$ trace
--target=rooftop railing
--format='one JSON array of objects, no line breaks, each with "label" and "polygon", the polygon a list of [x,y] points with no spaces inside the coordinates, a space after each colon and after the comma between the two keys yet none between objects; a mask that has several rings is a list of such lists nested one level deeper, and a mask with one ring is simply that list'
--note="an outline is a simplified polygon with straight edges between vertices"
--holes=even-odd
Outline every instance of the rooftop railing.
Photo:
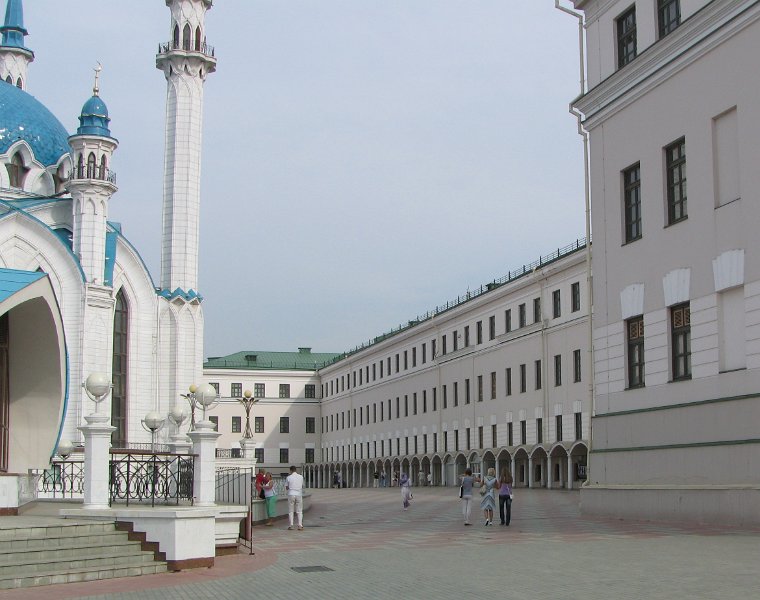
[{"label": "rooftop railing", "polygon": [[69,179],[74,180],[81,180],[88,179],[106,181],[115,184],[116,182],[116,173],[107,168],[99,166],[88,165],[84,165],[73,168],[69,175]]},{"label": "rooftop railing", "polygon": [[160,43],[158,47],[158,54],[165,54],[172,51],[194,52],[202,54],[208,57],[215,58],[215,51],[214,47],[204,42],[198,45],[197,46],[188,42],[172,41],[164,43]]}]

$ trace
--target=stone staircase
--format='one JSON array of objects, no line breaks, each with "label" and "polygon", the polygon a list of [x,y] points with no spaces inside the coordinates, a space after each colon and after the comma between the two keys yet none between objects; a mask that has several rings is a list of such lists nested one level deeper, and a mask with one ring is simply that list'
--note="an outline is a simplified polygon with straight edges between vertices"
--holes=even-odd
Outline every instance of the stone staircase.
[{"label": "stone staircase", "polygon": [[118,529],[115,523],[36,518],[31,523],[22,517],[11,517],[6,521],[0,518],[0,589],[18,588],[87,581],[166,572],[167,566],[162,556],[152,545],[141,543],[139,536],[127,531]]}]

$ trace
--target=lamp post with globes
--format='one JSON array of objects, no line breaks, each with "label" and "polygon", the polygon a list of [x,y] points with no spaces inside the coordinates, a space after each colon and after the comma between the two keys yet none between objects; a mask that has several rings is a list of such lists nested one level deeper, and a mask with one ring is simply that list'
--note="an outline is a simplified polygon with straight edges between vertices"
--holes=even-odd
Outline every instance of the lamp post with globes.
[{"label": "lamp post with globes", "polygon": [[203,420],[194,423],[192,430],[188,434],[193,443],[192,451],[196,456],[194,463],[193,495],[196,507],[215,506],[215,485],[216,442],[220,434],[214,430],[214,425],[206,419],[206,412],[218,404],[219,398],[216,388],[207,383],[196,386],[191,386],[191,393],[184,397],[191,403],[191,409],[200,408],[203,412]]},{"label": "lamp post with globes", "polygon": [[150,432],[151,436],[151,453],[155,455],[155,439],[156,433],[165,425],[165,418],[155,411],[148,412],[141,422],[142,425],[145,430]]},{"label": "lamp post with globes", "polygon": [[196,427],[195,414],[196,409],[203,410],[203,418],[205,421],[206,412],[218,404],[219,400],[219,395],[213,385],[207,383],[199,385],[194,384],[189,386],[189,393],[179,395],[188,402],[190,409],[190,431],[194,431]]},{"label": "lamp post with globes", "polygon": [[245,390],[243,397],[236,399],[243,405],[246,416],[246,422],[244,434],[240,442],[242,453],[244,459],[254,459],[255,455],[255,443],[253,439],[253,435],[250,423],[250,414],[253,407],[260,399],[254,397],[250,390]]},{"label": "lamp post with globes", "polygon": [[117,429],[110,425],[110,415],[100,412],[100,405],[110,392],[112,386],[109,376],[103,373],[91,373],[82,385],[86,394],[96,405],[95,412],[84,417],[87,424],[79,427],[84,437],[84,496],[83,507],[87,509],[109,508],[109,455],[111,433]]}]

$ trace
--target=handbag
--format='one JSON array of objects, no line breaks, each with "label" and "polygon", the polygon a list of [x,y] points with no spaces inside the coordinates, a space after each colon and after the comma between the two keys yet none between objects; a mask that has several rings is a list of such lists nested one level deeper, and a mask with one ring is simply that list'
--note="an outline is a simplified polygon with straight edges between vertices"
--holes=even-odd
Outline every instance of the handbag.
[{"label": "handbag", "polygon": [[463,485],[460,485],[459,492],[459,498],[461,499],[463,496]]},{"label": "handbag", "polygon": [[482,484],[480,488],[480,495],[483,496],[486,494],[487,488],[486,484]]}]

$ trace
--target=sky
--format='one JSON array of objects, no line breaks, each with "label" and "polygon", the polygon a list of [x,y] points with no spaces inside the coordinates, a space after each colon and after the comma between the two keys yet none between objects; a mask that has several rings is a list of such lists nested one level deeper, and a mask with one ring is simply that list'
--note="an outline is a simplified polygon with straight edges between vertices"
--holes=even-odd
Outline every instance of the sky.
[{"label": "sky", "polygon": [[[303,346],[318,352],[345,352],[427,311],[585,235],[582,143],[567,105],[579,92],[577,22],[545,0],[217,0],[206,16],[207,41],[216,48],[217,69],[205,82],[199,290],[204,297],[205,356],[221,356],[244,350],[294,351]],[[163,74],[154,67],[158,43],[170,40],[170,16],[164,0],[117,2],[101,0],[25,0],[26,45],[37,55],[28,75],[28,89],[73,133],[82,104],[91,96],[94,64],[103,63],[99,93],[109,107],[112,134],[121,142],[112,162],[119,188],[109,205],[109,220],[121,222],[124,233],[139,250],[156,283],[159,279],[165,102],[166,86]]]}]

